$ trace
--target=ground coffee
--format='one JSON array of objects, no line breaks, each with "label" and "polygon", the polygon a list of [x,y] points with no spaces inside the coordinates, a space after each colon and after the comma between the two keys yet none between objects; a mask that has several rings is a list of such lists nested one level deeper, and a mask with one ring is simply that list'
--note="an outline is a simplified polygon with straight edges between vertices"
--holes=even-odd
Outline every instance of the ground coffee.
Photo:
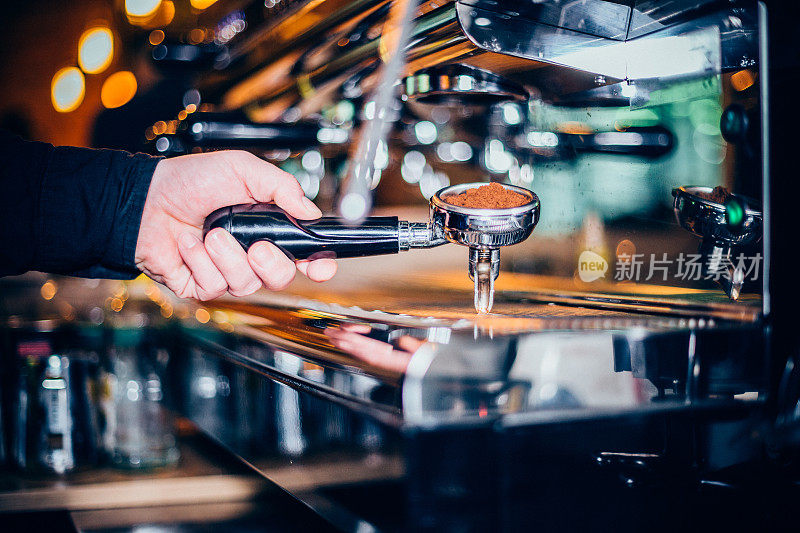
[{"label": "ground coffee", "polygon": [[711,193],[697,192],[696,191],[695,196],[718,203],[723,204],[728,200],[731,194],[726,188],[721,186],[718,186],[713,189]]},{"label": "ground coffee", "polygon": [[528,198],[525,196],[507,189],[498,183],[492,183],[467,190],[464,193],[447,195],[442,198],[445,202],[454,205],[472,208],[497,209],[511,208],[523,205],[528,202]]}]

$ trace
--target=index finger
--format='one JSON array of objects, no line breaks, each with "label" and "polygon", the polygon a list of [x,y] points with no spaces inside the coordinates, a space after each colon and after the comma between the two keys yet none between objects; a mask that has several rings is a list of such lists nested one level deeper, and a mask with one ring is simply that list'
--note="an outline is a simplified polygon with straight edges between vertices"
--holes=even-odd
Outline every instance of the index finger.
[{"label": "index finger", "polygon": [[265,203],[272,202],[292,216],[299,219],[314,219],[322,216],[321,210],[306,197],[299,183],[294,176],[263,160],[248,152],[231,151],[227,154],[237,175],[241,178],[245,186],[254,200]]}]

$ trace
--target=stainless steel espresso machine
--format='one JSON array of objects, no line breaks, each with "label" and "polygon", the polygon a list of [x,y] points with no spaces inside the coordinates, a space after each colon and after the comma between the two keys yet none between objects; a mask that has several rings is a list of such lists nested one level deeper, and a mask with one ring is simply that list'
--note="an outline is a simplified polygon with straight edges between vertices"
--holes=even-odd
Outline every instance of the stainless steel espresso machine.
[{"label": "stainless steel espresso machine", "polygon": [[[394,218],[391,251],[363,241],[328,285],[298,281],[285,293],[223,299],[192,308],[174,339],[171,366],[173,406],[219,442],[340,529],[351,531],[513,531],[539,528],[623,530],[778,526],[793,490],[797,343],[791,326],[795,288],[787,253],[791,188],[777,178],[780,140],[774,130],[788,120],[792,56],[776,26],[790,18],[777,3],[704,0],[455,1],[389,2],[378,0],[219,2],[208,22],[201,54],[181,54],[187,44],[167,39],[153,50],[155,60],[192,62],[198,99],[145,132],[152,152],[169,155],[224,148],[246,148],[296,175],[307,194],[339,221],[291,230],[318,241],[358,238],[371,224],[368,214]],[[537,227],[502,250],[503,262],[485,271],[495,285],[492,312],[477,314],[479,261],[458,246],[415,249],[413,230],[434,219],[443,188],[490,181],[535,192]],[[248,221],[240,241],[270,237]],[[153,285],[145,296],[162,306],[172,305]],[[407,254],[364,257],[403,249]]]}]

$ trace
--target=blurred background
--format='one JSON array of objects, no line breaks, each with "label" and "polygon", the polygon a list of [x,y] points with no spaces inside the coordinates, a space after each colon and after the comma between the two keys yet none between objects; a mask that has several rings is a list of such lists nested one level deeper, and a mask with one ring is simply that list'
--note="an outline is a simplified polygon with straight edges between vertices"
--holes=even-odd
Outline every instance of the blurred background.
[{"label": "blurred background", "polygon": [[[379,146],[373,184],[374,206],[424,206],[435,191],[447,185],[469,181],[501,181],[533,189],[542,199],[543,217],[531,241],[514,252],[503,268],[572,278],[575,273],[575,257],[585,249],[592,249],[614,265],[619,243],[628,252],[679,254],[695,252],[695,239],[673,223],[671,190],[679,185],[724,186],[757,198],[761,188],[757,174],[745,171],[757,159],[738,143],[725,140],[720,129],[724,110],[733,104],[753,110],[758,92],[755,68],[746,68],[657,89],[636,105],[636,86],[623,84],[617,98],[602,100],[592,97],[548,98],[536,93],[497,99],[495,104],[475,106],[468,101],[433,106],[408,101],[387,145]],[[37,0],[5,6],[6,29],[0,37],[3,60],[0,70],[0,126],[28,138],[63,145],[107,147],[169,155],[203,150],[202,146],[180,146],[188,115],[200,111],[225,112],[228,123],[313,124],[316,146],[270,151],[268,142],[255,152],[295,175],[310,198],[329,211],[333,209],[347,170],[346,165],[359,123],[369,119],[370,108],[362,91],[331,91],[322,87],[289,101],[268,84],[293,83],[297,72],[263,70],[240,82],[227,81],[216,66],[228,50],[247,49],[247,41],[289,9],[277,2],[190,0],[141,0],[75,1],[67,8],[57,1]],[[335,28],[322,34],[321,52],[312,47],[300,61],[287,36],[286,50],[273,54],[277,65],[289,58],[310,72],[341,48],[341,53],[374,36],[381,23],[365,19],[355,30]],[[303,39],[302,22],[288,20],[289,33]],[[571,245],[532,244],[544,238]],[[701,280],[689,286],[713,286]],[[686,285],[685,280],[673,279],[670,283]]]},{"label": "blurred background", "polygon": [[[154,44],[165,38],[159,29],[197,39],[195,44],[206,40],[203,31],[191,33],[205,17],[220,17],[214,10],[214,0],[130,0],[102,1],[76,0],[65,7],[64,3],[53,0],[33,0],[29,2],[9,2],[2,8],[6,28],[0,37],[0,47],[4,59],[0,68],[0,125],[25,137],[61,145],[91,146],[93,125],[104,110],[121,108],[157,84],[165,77],[147,59]],[[177,114],[179,102],[173,102],[169,115]]]}]

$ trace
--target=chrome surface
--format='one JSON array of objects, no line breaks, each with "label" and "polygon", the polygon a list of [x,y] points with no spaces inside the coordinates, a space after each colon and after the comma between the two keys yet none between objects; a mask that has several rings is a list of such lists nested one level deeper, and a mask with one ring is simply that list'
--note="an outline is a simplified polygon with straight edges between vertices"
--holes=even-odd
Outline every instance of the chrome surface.
[{"label": "chrome surface", "polygon": [[470,208],[449,204],[444,198],[450,195],[458,195],[470,189],[484,185],[484,183],[466,183],[443,188],[434,194],[430,200],[431,218],[434,225],[441,228],[446,239],[451,242],[480,249],[489,249],[516,244],[526,239],[532,232],[539,220],[540,204],[538,197],[530,190],[517,186],[502,184],[504,188],[525,196],[529,201],[522,206],[505,209],[482,209]]},{"label": "chrome surface", "polygon": [[494,298],[494,280],[499,276],[499,250],[495,249],[491,250],[484,250],[471,247],[469,250],[469,275],[474,283],[474,304],[478,313],[489,313],[492,309]]},{"label": "chrome surface", "polygon": [[[696,298],[687,306],[679,289],[707,290],[706,279],[687,279],[672,271],[659,282],[645,263],[635,286],[639,292],[620,299],[615,282],[629,282],[617,258],[617,245],[632,244],[645,259],[666,255],[673,266],[694,244],[671,218],[669,190],[690,178],[699,185],[724,185],[757,197],[757,170],[739,168],[760,153],[751,140],[759,123],[753,112],[761,85],[757,69],[755,12],[753,2],[716,0],[621,2],[590,0],[580,2],[457,0],[392,3],[369,0],[321,0],[317,2],[283,2],[230,16],[247,27],[223,43],[227,60],[197,77],[203,104],[183,121],[187,125],[205,111],[246,115],[242,125],[265,130],[248,130],[257,146],[247,147],[298,177],[307,195],[327,211],[348,207],[356,218],[366,213],[374,198],[379,205],[419,205],[444,185],[486,179],[534,189],[549,209],[533,245],[515,257],[504,254],[503,270],[557,276],[567,285],[556,297],[606,306],[651,304],[660,298],[664,312],[690,314],[702,305]],[[263,134],[273,124],[299,125],[307,121],[320,124],[316,146],[265,153]],[[599,254],[607,266],[602,279],[586,282],[575,278],[575,261],[585,250]],[[439,244],[437,230],[403,225],[401,250]],[[202,122],[200,139],[223,147],[238,142],[235,122],[227,132]],[[745,111],[751,120],[732,138],[720,124],[730,105]],[[758,303],[751,284],[724,316],[751,316]],[[157,138],[167,153],[196,148],[168,133]],[[491,231],[452,236],[450,240],[480,247]],[[408,37],[406,46],[390,46],[401,33]],[[717,313],[719,302],[707,302],[705,313]],[[710,257],[724,260],[724,250],[709,249]],[[385,136],[366,135],[381,123]],[[393,79],[386,75],[390,63],[397,68]]]},{"label": "chrome surface", "polygon": [[[316,509],[320,495],[331,495],[343,487],[377,492],[387,485],[399,487],[384,503],[395,513],[414,519],[417,513],[404,507],[403,489],[410,484],[423,490],[410,494],[429,504],[426,491],[450,487],[462,477],[473,479],[477,465],[506,458],[479,436],[487,433],[521,449],[501,472],[481,480],[489,493],[515,475],[527,478],[535,468],[514,459],[529,456],[536,442],[547,444],[591,469],[594,456],[603,458],[603,468],[615,469],[614,460],[631,457],[669,463],[670,441],[687,442],[682,432],[662,442],[659,434],[643,442],[638,438],[683,420],[714,416],[724,421],[721,433],[709,433],[703,465],[730,466],[730,449],[746,448],[756,440],[752,426],[741,422],[764,407],[765,370],[759,349],[762,338],[762,324],[714,319],[699,313],[690,319],[643,312],[617,312],[570,305],[539,305],[519,300],[515,325],[507,301],[498,302],[503,314],[441,313],[448,305],[460,307],[455,291],[437,290],[435,284],[398,283],[387,267],[373,286],[363,273],[351,289],[375,293],[373,305],[357,294],[347,301],[347,291],[338,291],[333,304],[317,285],[305,297],[264,291],[246,299],[226,298],[201,304],[173,299],[153,281],[105,282],[89,292],[85,281],[57,279],[59,302],[43,301],[54,309],[68,301],[80,316],[93,316],[106,297],[124,299],[121,315],[146,309],[149,317],[172,316],[158,327],[172,341],[165,390],[176,410],[269,479]],[[395,300],[411,297],[413,314],[386,311]],[[342,504],[370,524],[379,516]],[[460,444],[477,446],[463,464]],[[594,438],[603,426],[616,435],[616,439]],[[448,467],[432,476],[430,470],[442,464]],[[442,456],[458,458],[457,464],[445,462]],[[343,502],[327,502],[335,509]]]},{"label": "chrome surface", "polygon": [[[717,9],[713,14],[696,18],[697,6],[669,4],[670,13],[653,20],[650,5],[633,8],[612,2],[598,1],[565,4],[553,1],[511,5],[475,0],[467,2],[425,2],[415,14],[408,47],[408,75],[438,65],[446,66],[458,62],[502,63],[504,55],[530,60],[514,69],[513,82],[549,99],[596,86],[599,73],[609,77],[600,84],[659,76],[695,75],[752,65],[755,57],[755,17],[747,5],[730,7],[717,4],[704,6],[704,10]],[[380,61],[380,32],[359,29],[354,40],[347,29],[368,20],[377,2],[328,2],[306,5],[296,16],[306,15],[313,23],[298,24],[294,15],[277,21],[268,30],[253,36],[230,54],[250,66],[244,69],[236,65],[203,81],[211,92],[233,89],[226,99],[237,107],[246,105],[253,111],[280,100],[285,107],[287,97],[297,103],[333,84],[344,89],[352,78],[358,86],[372,76]],[[244,74],[256,75],[259,67],[291,58],[293,50],[309,48],[332,60],[301,65],[296,80],[273,84],[273,88],[257,92],[240,90],[230,85],[233,80],[241,81]],[[640,22],[629,36],[626,31],[633,15],[640,13]],[[545,68],[551,65],[563,66],[578,70]],[[330,32],[336,24],[342,24],[344,30]],[[349,44],[336,45],[343,40]]]},{"label": "chrome surface", "polygon": [[399,221],[399,242],[400,250],[405,251],[414,248],[428,248],[438,246],[446,243],[444,237],[438,234],[436,228],[431,223],[425,222],[415,222]]},{"label": "chrome surface", "polygon": [[713,0],[702,2],[637,2],[633,7],[600,0],[579,3],[543,2],[532,5],[520,2],[498,4],[481,0],[466,0],[455,4],[460,24],[473,43],[486,50],[579,69],[618,79],[636,79],[700,74],[704,72],[743,67],[754,64],[757,57],[757,19],[754,5],[742,1],[731,7]]},{"label": "chrome surface", "polygon": [[[594,408],[624,411],[686,409],[699,402],[751,402],[752,397],[739,395],[763,390],[765,371],[758,348],[763,333],[759,323],[712,318],[698,311],[693,318],[671,317],[656,312],[600,310],[573,305],[519,303],[520,313],[487,316],[460,312],[435,316],[433,310],[443,302],[433,288],[397,284],[394,299],[412,295],[419,313],[415,315],[331,303],[321,299],[264,291],[246,299],[227,297],[201,304],[175,298],[153,281],[121,282],[104,281],[87,291],[89,280],[58,279],[59,302],[43,301],[39,312],[46,316],[68,303],[79,319],[102,321],[104,301],[124,292],[125,302],[121,311],[107,310],[109,321],[142,320],[154,331],[181,335],[174,347],[187,350],[190,367],[173,375],[192,381],[196,403],[184,398],[197,414],[207,413],[201,404],[231,398],[241,384],[233,380],[208,379],[220,365],[212,361],[227,361],[249,373],[266,376],[290,390],[308,392],[398,428],[409,424],[466,420],[517,413],[538,413],[542,421],[566,416],[595,416]],[[36,287],[36,275],[21,280],[7,279],[1,283],[6,294],[15,295],[8,287]],[[4,300],[3,314],[8,314],[13,303],[19,313],[29,312],[21,305],[37,304],[22,296]],[[260,413],[258,403],[239,406],[255,417]],[[215,421],[217,431],[234,430],[223,418]],[[571,394],[549,396],[548,383]],[[520,402],[511,390],[526,391],[528,400]],[[691,350],[694,363],[690,369],[686,364]],[[168,320],[158,309],[174,312]],[[380,293],[377,300],[390,302]],[[287,432],[283,441],[292,442]]]},{"label": "chrome surface", "polygon": [[539,219],[540,205],[538,197],[532,192],[526,189],[510,185],[503,185],[506,189],[519,193],[528,199],[527,203],[519,207],[503,209],[482,209],[462,207],[451,204],[446,201],[447,196],[460,194],[467,190],[480,186],[480,182],[450,186],[442,189],[433,195],[430,201],[431,217],[432,223],[448,241],[470,247],[469,274],[474,283],[474,303],[477,313],[490,313],[494,299],[494,281],[499,273],[499,247],[508,246],[522,242],[531,234]]},{"label": "chrome surface", "polygon": [[[122,312],[146,298],[158,304],[152,315],[180,317],[180,347],[187,359],[171,371],[185,382],[184,410],[203,430],[238,453],[275,482],[308,502],[321,500],[315,490],[362,485],[386,502],[374,482],[393,482],[431,489],[408,500],[429,503],[431,513],[408,512],[409,524],[445,524],[440,530],[518,530],[548,497],[556,479],[572,486],[551,500],[561,505],[583,489],[597,503],[602,484],[571,482],[595,466],[620,475],[626,490],[637,485],[631,469],[647,470],[647,482],[690,493],[682,482],[762,456],[769,442],[763,430],[769,377],[765,359],[769,294],[728,265],[739,248],[757,250],[763,229],[759,209],[747,211],[743,231],[729,232],[723,207],[692,195],[718,185],[766,199],[768,143],[755,130],[766,128],[766,46],[758,55],[753,1],[460,0],[424,1],[416,5],[403,54],[387,54],[384,36],[395,22],[386,2],[370,0],[269,1],[274,13],[226,45],[226,59],[197,77],[204,104],[214,111],[242,112],[252,124],[320,122],[317,147],[275,158],[325,211],[335,210],[350,189],[343,185],[346,172],[361,172],[360,211],[373,202],[410,221],[399,225],[401,256],[339,262],[337,277],[323,285],[298,278],[287,292],[195,304],[173,300],[155,285],[126,284],[131,293],[109,290],[96,306],[125,305]],[[466,210],[441,201],[443,192],[459,193],[479,180],[507,183],[532,201],[518,211]],[[625,278],[623,255],[675,259],[695,250],[697,235],[706,261],[701,279],[679,279],[673,268],[662,279],[645,263],[638,278]],[[763,117],[738,137],[723,137],[719,120],[732,103]],[[629,516],[656,492],[633,493],[607,506]],[[585,280],[580,275],[581,255],[586,252],[605,265],[600,278]],[[498,517],[521,516],[513,525],[470,521],[498,501]],[[465,494],[455,522],[424,522]],[[448,241],[468,247],[468,280],[463,274],[463,250],[440,246]],[[385,62],[403,55],[404,64],[390,81]],[[67,301],[68,288],[60,281],[53,307]],[[384,128],[392,121],[388,134],[361,138],[367,130]],[[349,147],[369,142],[366,160]],[[418,436],[446,438],[415,448]],[[639,531],[665,512],[629,528]],[[475,445],[474,454],[462,453],[461,445]],[[705,187],[675,189],[687,181]],[[44,277],[29,289],[37,295]],[[647,154],[645,144],[664,148]],[[548,207],[541,221],[539,199]],[[710,281],[720,275],[723,291]]]},{"label": "chrome surface", "polygon": [[713,189],[709,187],[687,187],[673,189],[675,217],[678,222],[684,229],[701,238],[700,252],[704,260],[704,268],[707,275],[716,279],[731,300],[738,300],[745,280],[745,267],[737,259],[737,251],[746,246],[754,244],[761,240],[763,233],[763,216],[755,200],[742,198],[744,204],[743,221],[734,228],[729,223],[725,205],[697,195],[698,193],[711,194]]},{"label": "chrome surface", "polygon": [[[508,334],[486,322],[413,317],[337,306],[276,295],[260,298],[257,305],[242,304],[232,299],[212,303],[210,309],[225,313],[233,331],[208,344],[217,356],[231,360],[295,388],[311,392],[397,427],[438,424],[524,414],[535,416],[537,423],[602,414],[689,409],[703,405],[758,402],[766,380],[757,348],[761,333],[760,326],[704,319],[687,320],[631,313],[591,316],[578,307],[543,306],[529,315],[539,324],[537,330]],[[208,335],[189,320],[187,333],[200,339]],[[375,395],[382,386],[397,393]],[[228,334],[238,342],[222,341]],[[690,352],[694,365],[685,365]],[[309,365],[320,370],[308,372]]]},{"label": "chrome surface", "polygon": [[404,99],[420,104],[454,107],[472,106],[483,107],[510,101],[526,101],[529,97],[528,92],[520,85],[491,72],[464,65],[457,64],[433,67],[419,70],[404,79],[402,83]]},{"label": "chrome surface", "polygon": [[726,219],[726,210],[725,205],[696,195],[697,193],[712,194],[713,187],[695,187],[685,186],[673,189],[675,215],[678,222],[682,227],[695,235],[704,239],[710,239],[729,246],[742,246],[754,243],[760,240],[762,236],[763,216],[758,203],[752,199],[745,199],[747,207],[741,228],[735,231],[731,229]]}]

